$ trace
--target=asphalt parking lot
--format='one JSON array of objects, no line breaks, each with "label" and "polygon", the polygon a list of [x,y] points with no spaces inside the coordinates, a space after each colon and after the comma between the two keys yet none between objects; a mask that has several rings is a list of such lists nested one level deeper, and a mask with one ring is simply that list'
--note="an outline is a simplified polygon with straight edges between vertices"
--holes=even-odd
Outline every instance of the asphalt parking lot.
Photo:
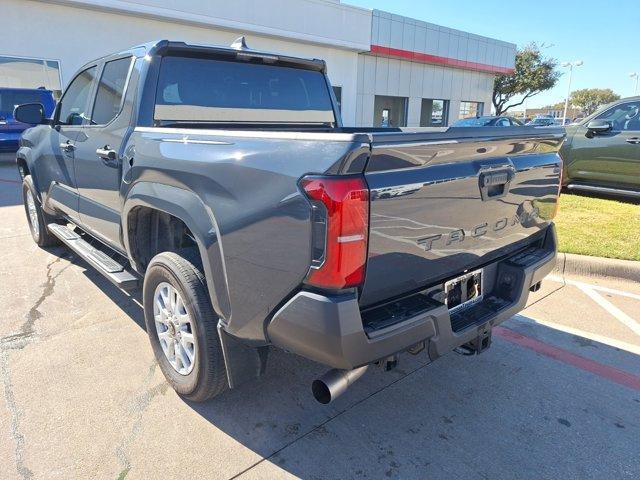
[{"label": "asphalt parking lot", "polygon": [[154,360],[145,331],[139,298],[121,293],[64,248],[38,249],[29,237],[15,167],[0,165],[0,302],[3,313],[0,328],[0,479],[98,478],[114,479],[184,478],[316,478],[605,479],[640,479],[640,283],[601,281],[590,279],[551,277],[532,298],[527,309],[495,330],[492,348],[475,358],[451,354],[430,365],[424,355],[404,355],[396,371],[371,371],[329,407],[317,404],[310,395],[310,381],[325,369],[284,352],[272,352],[268,373],[261,382],[229,392],[205,405],[182,401],[167,385]]}]

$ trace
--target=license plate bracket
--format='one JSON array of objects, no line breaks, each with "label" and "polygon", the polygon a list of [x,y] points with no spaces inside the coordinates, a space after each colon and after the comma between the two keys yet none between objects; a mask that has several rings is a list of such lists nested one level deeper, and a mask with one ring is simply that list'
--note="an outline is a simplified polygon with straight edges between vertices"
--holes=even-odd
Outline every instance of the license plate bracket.
[{"label": "license plate bracket", "polygon": [[483,270],[480,269],[464,274],[448,281],[444,285],[445,301],[450,313],[466,309],[482,300],[484,292],[483,278]]}]

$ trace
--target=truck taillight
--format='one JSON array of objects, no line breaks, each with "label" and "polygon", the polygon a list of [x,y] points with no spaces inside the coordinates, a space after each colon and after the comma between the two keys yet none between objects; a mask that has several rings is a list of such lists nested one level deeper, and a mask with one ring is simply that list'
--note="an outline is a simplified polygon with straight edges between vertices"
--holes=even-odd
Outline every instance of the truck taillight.
[{"label": "truck taillight", "polygon": [[308,284],[322,288],[337,289],[357,286],[363,283],[367,256],[369,213],[369,191],[363,176],[330,177],[308,176],[301,179],[301,186],[313,205],[312,222],[313,220],[312,264],[306,280]]}]

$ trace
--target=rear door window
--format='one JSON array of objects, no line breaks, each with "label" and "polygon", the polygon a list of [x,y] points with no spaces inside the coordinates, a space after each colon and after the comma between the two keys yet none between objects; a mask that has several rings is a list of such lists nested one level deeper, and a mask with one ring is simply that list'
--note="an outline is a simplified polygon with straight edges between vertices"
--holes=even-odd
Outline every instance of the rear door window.
[{"label": "rear door window", "polygon": [[128,57],[108,62],[105,64],[98,88],[91,118],[91,125],[106,125],[117,116],[121,109],[123,97],[131,63],[131,57]]},{"label": "rear door window", "polygon": [[235,123],[285,123],[334,124],[335,117],[327,84],[323,72],[288,67],[200,58],[164,57],[161,65],[156,95],[154,118],[156,125],[174,122]]}]

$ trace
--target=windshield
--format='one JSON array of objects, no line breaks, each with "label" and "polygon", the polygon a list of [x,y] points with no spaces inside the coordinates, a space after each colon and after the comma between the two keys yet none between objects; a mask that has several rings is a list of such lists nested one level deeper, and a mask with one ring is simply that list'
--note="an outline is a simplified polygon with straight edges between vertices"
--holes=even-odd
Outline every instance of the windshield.
[{"label": "windshield", "polygon": [[35,103],[44,103],[48,105],[43,99],[44,97],[45,91],[36,91],[0,90],[0,114],[3,116],[12,116],[15,107],[22,104]]},{"label": "windshield", "polygon": [[157,90],[154,118],[156,124],[165,124],[174,122],[193,123],[203,123],[318,124],[335,124],[335,117],[326,80],[323,72],[287,67],[211,59],[178,57],[163,57],[161,66]]},{"label": "windshield", "polygon": [[484,126],[489,125],[493,119],[493,117],[480,117],[476,118],[468,118],[459,120],[455,122],[453,126],[458,127]]}]

